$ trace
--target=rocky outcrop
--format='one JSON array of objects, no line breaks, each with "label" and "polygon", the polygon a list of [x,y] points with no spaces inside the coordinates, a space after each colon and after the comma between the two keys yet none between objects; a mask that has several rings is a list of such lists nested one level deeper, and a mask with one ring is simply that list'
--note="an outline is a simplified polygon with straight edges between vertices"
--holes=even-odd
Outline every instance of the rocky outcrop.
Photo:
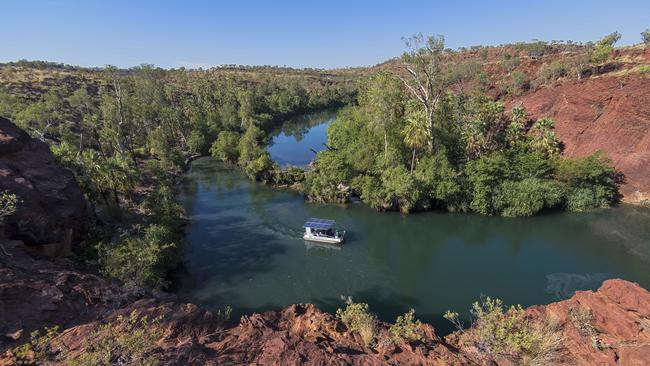
[{"label": "rocky outcrop", "polygon": [[58,244],[58,248],[69,247],[71,243],[79,243],[84,240],[87,222],[91,216],[92,211],[84,197],[72,173],[68,170],[58,165],[47,144],[31,137],[8,120],[0,117],[0,190],[7,190],[17,195],[19,200],[16,212],[8,218],[6,225],[6,234],[9,238],[21,240],[29,245],[40,244]]},{"label": "rocky outcrop", "polygon": [[543,306],[530,308],[529,312],[534,316],[554,317],[560,321],[563,331],[568,360],[577,365],[647,365],[650,361],[650,293],[637,284],[618,279],[605,281],[598,291],[578,291],[571,299]]},{"label": "rocky outcrop", "polygon": [[548,117],[554,119],[557,136],[565,145],[564,155],[571,157],[582,157],[601,150],[613,161],[617,169],[624,173],[626,182],[621,186],[624,201],[632,203],[650,203],[650,78],[633,72],[626,76],[604,76],[566,82],[525,94],[511,101],[509,105],[522,104],[533,119]]},{"label": "rocky outcrop", "polygon": [[[11,349],[28,340],[30,331],[48,326],[59,325],[62,332],[53,340],[51,350],[57,358],[54,364],[65,365],[92,347],[93,342],[88,340],[102,334],[102,324],[115,324],[120,315],[127,316],[135,311],[140,316],[156,319],[155,326],[160,332],[152,351],[163,365],[475,365],[513,365],[512,360],[491,357],[458,342],[459,336],[455,333],[443,338],[436,335],[432,326],[424,324],[421,330],[422,341],[392,343],[388,341],[388,324],[380,323],[377,329],[377,343],[367,347],[357,333],[349,331],[334,315],[324,312],[310,304],[291,305],[281,310],[243,316],[237,324],[221,325],[215,315],[195,305],[181,302],[172,295],[164,294],[129,293],[88,271],[76,269],[73,263],[63,259],[54,261],[32,259],[14,242],[4,242],[7,253],[0,254],[0,353],[0,365],[12,365]],[[596,291],[579,291],[570,299],[547,305],[530,307],[526,311],[534,319],[544,320],[554,318],[560,328],[564,345],[559,363],[563,365],[645,365],[650,358],[650,293],[636,284],[621,280],[608,280]],[[589,316],[575,317],[577,311]]]}]

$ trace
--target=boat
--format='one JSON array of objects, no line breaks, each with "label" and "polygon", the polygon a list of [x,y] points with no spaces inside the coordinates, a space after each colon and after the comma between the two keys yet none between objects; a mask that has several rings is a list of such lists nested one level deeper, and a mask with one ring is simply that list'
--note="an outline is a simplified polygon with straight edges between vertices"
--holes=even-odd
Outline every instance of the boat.
[{"label": "boat", "polygon": [[314,218],[309,218],[302,227],[306,230],[303,237],[306,240],[316,242],[332,244],[338,244],[343,243],[346,231],[333,230],[332,227],[336,224],[334,220]]}]

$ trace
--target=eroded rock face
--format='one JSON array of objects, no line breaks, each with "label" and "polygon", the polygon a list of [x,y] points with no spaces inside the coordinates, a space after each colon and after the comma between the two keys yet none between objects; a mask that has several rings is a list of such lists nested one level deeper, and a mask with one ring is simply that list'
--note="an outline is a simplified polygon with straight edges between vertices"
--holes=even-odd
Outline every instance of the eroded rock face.
[{"label": "eroded rock face", "polygon": [[625,174],[626,182],[621,188],[624,201],[632,203],[650,203],[650,78],[632,73],[627,76],[606,76],[568,82],[551,87],[543,88],[515,99],[509,105],[522,104],[532,119],[551,117],[555,122],[555,130],[559,138],[565,145],[564,155],[571,157],[582,157],[601,149],[612,160],[617,168]]},{"label": "eroded rock face", "polygon": [[80,243],[84,238],[88,221],[92,212],[79,187],[72,173],[58,164],[46,144],[32,137],[5,118],[0,118],[0,190],[7,190],[18,195],[20,202],[15,213],[7,219],[6,234],[9,238],[21,240],[27,245],[44,244],[61,244]]}]

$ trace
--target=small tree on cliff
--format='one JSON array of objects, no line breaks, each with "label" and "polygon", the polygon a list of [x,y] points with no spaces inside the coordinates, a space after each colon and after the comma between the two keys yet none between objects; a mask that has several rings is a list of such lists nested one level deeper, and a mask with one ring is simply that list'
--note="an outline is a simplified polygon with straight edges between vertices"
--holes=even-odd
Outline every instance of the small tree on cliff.
[{"label": "small tree on cliff", "polygon": [[620,33],[616,31],[604,37],[597,42],[596,41],[595,49],[592,55],[592,61],[599,63],[606,61],[609,56],[614,49],[614,44],[619,41],[621,37]]},{"label": "small tree on cliff", "polygon": [[642,32],[641,31],[642,40],[646,47],[650,47],[650,28]]}]

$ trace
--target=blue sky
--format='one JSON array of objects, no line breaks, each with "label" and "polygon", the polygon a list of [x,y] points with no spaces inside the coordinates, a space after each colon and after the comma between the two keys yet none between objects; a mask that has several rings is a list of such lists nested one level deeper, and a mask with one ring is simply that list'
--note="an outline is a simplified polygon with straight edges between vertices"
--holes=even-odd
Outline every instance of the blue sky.
[{"label": "blue sky", "polygon": [[350,0],[310,1],[250,1],[179,1],[13,0],[0,0],[0,16],[3,31],[0,37],[0,62],[22,59],[37,59],[87,66],[119,65],[123,68],[149,62],[162,67],[203,67],[222,64],[273,65],[332,68],[350,66],[373,65],[400,54],[403,49],[401,37],[417,33],[445,35],[449,47],[507,43],[535,39],[589,41],[616,30],[623,34],[620,44],[640,43],[639,33],[650,26],[650,0],[610,1],[593,0],[501,1],[458,0],[454,1],[356,1]]}]

